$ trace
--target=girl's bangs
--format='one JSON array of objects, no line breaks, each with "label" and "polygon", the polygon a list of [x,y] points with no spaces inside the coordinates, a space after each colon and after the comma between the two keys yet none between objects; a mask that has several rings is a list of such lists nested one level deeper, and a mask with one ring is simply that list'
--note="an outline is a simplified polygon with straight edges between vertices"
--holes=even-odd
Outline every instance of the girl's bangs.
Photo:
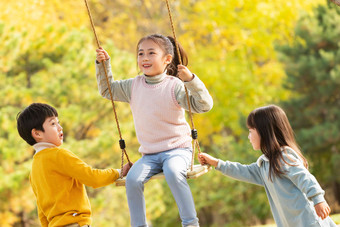
[{"label": "girl's bangs", "polygon": [[257,127],[255,127],[256,125],[255,126],[254,114],[255,116],[254,112],[252,112],[248,115],[247,120],[247,126],[248,128],[252,128],[253,129]]}]

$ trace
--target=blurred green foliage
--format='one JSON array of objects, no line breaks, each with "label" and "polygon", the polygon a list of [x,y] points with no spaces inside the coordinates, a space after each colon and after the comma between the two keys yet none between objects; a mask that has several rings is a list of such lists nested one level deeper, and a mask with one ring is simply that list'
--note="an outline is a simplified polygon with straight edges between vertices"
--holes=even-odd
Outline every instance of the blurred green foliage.
[{"label": "blurred green foliage", "polygon": [[284,86],[292,92],[288,100],[283,103],[296,134],[299,143],[302,149],[312,160],[311,165],[312,173],[322,182],[333,191],[334,199],[340,204],[340,177],[339,173],[340,159],[340,94],[339,90],[340,84],[340,44],[337,37],[340,37],[340,8],[334,4],[330,4],[317,6],[313,11],[313,16],[307,15],[302,16],[298,22],[295,29],[295,38],[293,42],[289,44],[277,47],[281,54],[281,59],[284,64],[287,75]]},{"label": "blurred green foliage", "polygon": [[[110,102],[99,95],[96,82],[94,64],[96,47],[84,3],[80,1],[29,0],[25,1],[1,1],[0,6],[3,12],[0,16],[0,216],[0,226],[39,226],[35,205],[35,200],[28,181],[33,149],[21,139],[16,131],[16,114],[32,102],[46,102],[57,108],[65,136],[64,147],[72,151],[88,163],[97,168],[115,167],[120,169],[121,153],[118,143],[119,139]],[[278,60],[274,45],[293,44],[296,39],[293,29],[301,14],[310,15],[313,5],[326,3],[321,0],[316,1],[288,0],[283,2],[260,0],[251,1],[199,0],[170,1],[172,7],[178,39],[189,54],[189,68],[203,80],[214,98],[214,108],[208,113],[194,116],[202,151],[207,152],[219,158],[246,163],[254,162],[260,153],[253,151],[248,143],[245,118],[250,111],[258,106],[292,99],[293,95],[283,86],[286,76],[282,63]],[[101,44],[110,54],[112,61],[112,71],[116,79],[131,78],[138,74],[135,50],[137,42],[142,36],[151,33],[171,34],[165,1],[90,0],[90,5]],[[214,170],[197,179],[189,181],[196,204],[201,226],[242,226],[265,222],[271,217],[269,205],[263,188],[229,179]],[[128,226],[130,222],[124,187],[109,186],[101,189],[87,188],[93,211],[94,226]],[[149,182],[145,188],[147,219],[155,226],[180,226],[177,207],[165,180]],[[128,103],[116,103],[117,111],[123,136],[127,144],[127,150],[132,161],[136,161],[140,156],[132,118]],[[334,53],[324,50],[321,55],[326,59],[332,59]],[[311,162],[312,170],[318,165],[318,152]],[[327,185],[330,179],[321,177],[321,183]],[[304,112],[295,110],[293,119]],[[337,74],[333,72],[332,77],[337,84]],[[314,24],[308,25],[313,33]],[[329,31],[330,36],[336,34]]]}]

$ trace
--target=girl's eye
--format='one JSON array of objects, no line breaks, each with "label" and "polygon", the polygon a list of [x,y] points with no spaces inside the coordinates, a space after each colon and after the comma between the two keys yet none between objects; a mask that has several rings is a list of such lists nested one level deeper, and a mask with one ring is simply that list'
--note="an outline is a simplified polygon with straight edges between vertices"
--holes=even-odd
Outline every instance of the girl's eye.
[{"label": "girl's eye", "polygon": [[142,53],[138,53],[138,56],[142,56],[144,54]]}]

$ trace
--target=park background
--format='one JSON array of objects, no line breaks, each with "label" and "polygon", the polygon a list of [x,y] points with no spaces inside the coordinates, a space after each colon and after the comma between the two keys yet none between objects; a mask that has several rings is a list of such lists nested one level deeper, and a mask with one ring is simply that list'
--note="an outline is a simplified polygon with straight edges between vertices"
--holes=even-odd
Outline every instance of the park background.
[{"label": "park background", "polygon": [[[302,151],[309,161],[310,169],[326,192],[326,198],[332,209],[333,214],[340,213],[340,86],[340,8],[327,0],[288,0],[282,1],[260,0],[172,0],[171,5],[178,40],[189,54],[189,69],[203,80],[214,99],[214,107],[210,112],[193,116],[202,150],[217,157],[247,164],[254,162],[261,153],[252,149],[247,139],[248,131],[244,122],[248,113],[255,108],[272,103],[282,106],[287,113]],[[34,195],[30,187],[28,178],[34,150],[21,139],[16,130],[16,114],[32,102],[46,102],[57,108],[64,131],[64,147],[70,150],[95,168],[120,167],[121,153],[118,143],[119,139],[110,102],[99,95],[96,82],[94,62],[96,45],[84,2],[80,0],[22,0],[12,1],[0,0],[0,29],[0,226],[39,226]],[[155,0],[88,0],[101,44],[110,53],[113,73],[116,79],[126,79],[138,75],[135,50],[138,40],[143,36],[153,33],[172,35],[165,1]],[[201,226],[251,226],[257,224],[273,223],[269,205],[263,188],[224,177],[221,173],[213,170],[199,178],[189,181],[195,201]],[[92,205],[94,226],[109,227],[129,226],[129,215],[124,188],[112,185],[98,189],[86,188]],[[180,225],[177,208],[165,180],[147,182],[145,190],[148,219],[153,226],[171,227]],[[127,151],[131,160],[136,161],[140,156],[129,105],[125,103],[116,103],[117,111],[123,136],[127,144]]]}]

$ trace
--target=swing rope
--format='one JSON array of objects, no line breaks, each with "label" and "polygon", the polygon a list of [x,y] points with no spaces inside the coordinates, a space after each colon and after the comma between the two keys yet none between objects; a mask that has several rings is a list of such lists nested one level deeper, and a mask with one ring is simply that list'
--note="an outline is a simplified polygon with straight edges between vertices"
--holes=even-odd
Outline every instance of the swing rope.
[{"label": "swing rope", "polygon": [[[102,61],[102,65],[104,69],[106,80],[109,92],[113,110],[117,127],[120,139],[119,142],[120,147],[122,151],[121,160],[122,160],[121,165],[121,173],[122,173],[123,173],[124,155],[124,153],[130,166],[132,166],[132,164],[125,149],[126,147],[124,139],[123,140],[122,136],[117,115],[114,100],[113,102],[113,97],[110,84],[109,82],[109,78],[107,72],[106,66],[104,61]],[[100,48],[100,44],[98,38],[94,25],[92,17],[88,4],[87,0],[84,0],[87,10],[88,15],[90,20],[91,25],[95,38],[98,48]],[[121,178],[123,178],[122,174],[121,175]]]},{"label": "swing rope", "polygon": [[[197,139],[197,131],[195,128],[194,122],[193,120],[193,116],[190,103],[188,91],[186,86],[184,84],[185,89],[188,107],[189,111],[188,110],[192,128],[191,133],[193,140],[192,146],[193,146],[192,156],[191,167],[191,171],[193,171],[194,160],[195,154],[195,148],[197,145],[198,153],[202,153],[201,152],[198,140]],[[179,59],[179,63],[182,64],[182,60],[180,51],[179,50],[179,46],[177,41],[176,34],[172,17],[171,9],[170,7],[169,0],[166,0],[166,3],[168,11],[169,18],[170,20],[171,28],[175,42],[177,53]]]}]

